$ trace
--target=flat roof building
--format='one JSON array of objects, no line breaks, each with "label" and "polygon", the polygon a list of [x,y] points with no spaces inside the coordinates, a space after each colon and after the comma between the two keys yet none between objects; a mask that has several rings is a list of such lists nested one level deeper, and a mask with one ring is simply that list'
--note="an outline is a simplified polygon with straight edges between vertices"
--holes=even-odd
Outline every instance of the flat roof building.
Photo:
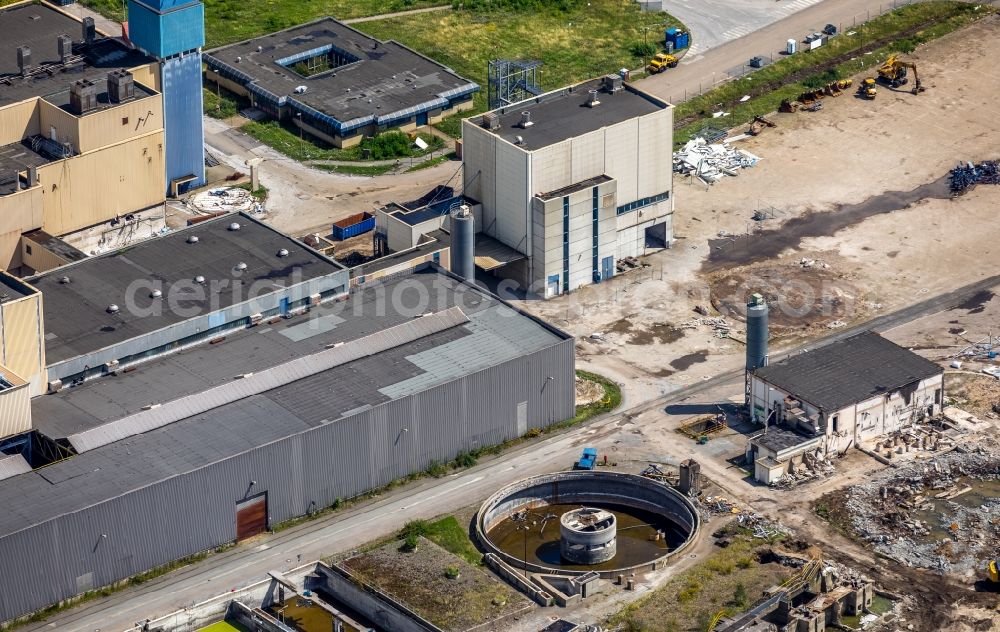
[{"label": "flat roof building", "polygon": [[944,395],[944,371],[941,366],[884,338],[873,331],[867,331],[753,370],[751,374],[751,407],[755,418],[765,422],[768,430],[751,440],[751,449],[758,463],[758,479],[769,482],[784,474],[789,460],[813,449],[825,454],[839,453],[898,431],[918,421],[941,413]]},{"label": "flat roof building", "polygon": [[396,128],[408,131],[472,107],[472,95],[480,89],[478,85],[457,75],[454,71],[394,41],[380,41],[328,17],[275,33],[213,50],[205,54],[206,78],[235,93],[249,98],[255,106],[277,119],[290,121],[310,134],[339,147],[357,144],[365,137]]},{"label": "flat roof building", "polygon": [[135,245],[130,248],[73,263],[29,279],[45,295],[45,341],[50,389],[57,390],[75,381],[121,370],[150,357],[221,336],[227,331],[299,309],[347,293],[349,271],[301,243],[244,214],[228,214]]},{"label": "flat roof building", "polygon": [[524,259],[498,267],[498,275],[518,281],[534,293],[549,298],[613,276],[620,260],[668,247],[672,239],[672,106],[635,88],[614,74],[534,97],[463,121],[464,195],[482,206],[477,230],[524,255]]},{"label": "flat roof building", "polygon": [[0,9],[0,268],[19,272],[43,269],[61,260],[44,256],[44,246],[23,247],[21,235],[38,229],[56,237],[164,203],[166,189],[163,109],[157,60],[97,32],[92,19],[81,21],[46,3],[23,3]]},{"label": "flat roof building", "polygon": [[74,456],[40,469],[0,479],[0,554],[10,566],[24,571],[0,576],[0,619],[6,620],[177,559],[258,533],[265,528],[350,498],[468,450],[499,443],[574,415],[574,344],[571,337],[430,265],[409,274],[352,292],[346,300],[311,306],[299,315],[232,332],[215,344],[189,348],[32,400],[37,431],[71,449]]}]

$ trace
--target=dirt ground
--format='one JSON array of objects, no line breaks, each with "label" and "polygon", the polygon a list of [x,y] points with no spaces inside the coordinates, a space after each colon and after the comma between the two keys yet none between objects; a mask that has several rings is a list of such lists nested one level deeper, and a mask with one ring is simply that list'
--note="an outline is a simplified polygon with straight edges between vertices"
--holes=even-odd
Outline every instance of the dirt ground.
[{"label": "dirt ground", "polygon": [[[772,114],[779,127],[736,144],[763,158],[757,166],[708,188],[675,179],[675,245],[669,250],[646,257],[651,266],[555,300],[525,302],[524,307],[578,336],[578,364],[626,383],[625,400],[655,396],[738,365],[745,348],[738,341],[719,337],[711,326],[686,329],[678,339],[651,335],[659,323],[689,323],[697,306],[725,309],[737,335],[740,329],[738,306],[746,294],[766,283],[771,294],[794,308],[811,304],[816,308],[800,316],[793,308],[773,344],[774,348],[822,331],[833,321],[858,322],[995,273],[1000,227],[994,211],[1000,201],[1000,187],[981,186],[961,198],[948,199],[943,178],[958,161],[1000,158],[997,96],[1000,83],[1000,18],[994,17],[924,46],[908,56],[918,63],[927,91],[918,96],[882,87],[874,103],[846,95],[826,99],[821,113]],[[680,373],[670,363],[697,352],[704,358]],[[755,223],[751,218],[756,208],[775,208],[775,218]],[[825,262],[830,268],[801,267],[801,259]],[[754,236],[720,241],[719,234],[747,234]]]}]

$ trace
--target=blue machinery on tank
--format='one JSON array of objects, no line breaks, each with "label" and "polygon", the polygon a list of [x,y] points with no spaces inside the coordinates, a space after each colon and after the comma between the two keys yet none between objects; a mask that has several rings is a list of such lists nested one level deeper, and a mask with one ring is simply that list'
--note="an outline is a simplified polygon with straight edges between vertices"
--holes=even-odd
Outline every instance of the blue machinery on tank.
[{"label": "blue machinery on tank", "polygon": [[129,37],[133,44],[160,61],[160,82],[163,101],[166,154],[166,178],[169,194],[175,194],[204,183],[204,138],[202,116],[201,48],[204,44],[204,7],[200,0],[128,0]]},{"label": "blue machinery on tank", "polygon": [[750,298],[746,307],[746,356],[745,379],[745,405],[750,415],[754,418],[754,412],[752,408],[752,371],[767,365],[768,361],[768,307],[762,295],[755,292]]}]

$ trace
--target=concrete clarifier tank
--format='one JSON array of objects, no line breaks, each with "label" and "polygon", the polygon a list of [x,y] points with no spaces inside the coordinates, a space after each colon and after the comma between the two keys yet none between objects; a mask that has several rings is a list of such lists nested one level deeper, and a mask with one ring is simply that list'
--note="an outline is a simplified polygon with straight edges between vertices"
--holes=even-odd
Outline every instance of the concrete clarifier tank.
[{"label": "concrete clarifier tank", "polygon": [[750,372],[756,369],[767,365],[768,357],[768,307],[761,294],[754,294],[747,303],[746,326],[746,370]]},{"label": "concrete clarifier tank", "polygon": [[471,283],[475,282],[474,246],[475,242],[474,219],[470,206],[463,204],[451,212],[450,219],[451,244],[450,249],[450,271]]},{"label": "concrete clarifier tank", "polygon": [[562,558],[572,563],[589,565],[602,563],[613,559],[616,554],[616,518],[614,514],[606,510],[585,507],[564,513],[560,519],[560,551]]}]

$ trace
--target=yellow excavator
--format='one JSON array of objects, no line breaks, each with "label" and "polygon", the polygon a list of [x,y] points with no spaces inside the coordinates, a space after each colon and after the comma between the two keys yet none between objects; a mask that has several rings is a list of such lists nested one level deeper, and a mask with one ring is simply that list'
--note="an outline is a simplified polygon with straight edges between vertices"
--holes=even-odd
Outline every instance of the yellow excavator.
[{"label": "yellow excavator", "polygon": [[989,581],[1000,588],[1000,569],[998,560],[994,559],[995,560],[990,560],[987,566],[988,576]]},{"label": "yellow excavator", "polygon": [[916,94],[925,90],[918,76],[916,64],[912,62],[899,59],[897,55],[892,55],[887,59],[883,65],[878,68],[878,76],[881,81],[895,88],[908,83],[908,69],[913,71],[914,84],[911,93]]}]

